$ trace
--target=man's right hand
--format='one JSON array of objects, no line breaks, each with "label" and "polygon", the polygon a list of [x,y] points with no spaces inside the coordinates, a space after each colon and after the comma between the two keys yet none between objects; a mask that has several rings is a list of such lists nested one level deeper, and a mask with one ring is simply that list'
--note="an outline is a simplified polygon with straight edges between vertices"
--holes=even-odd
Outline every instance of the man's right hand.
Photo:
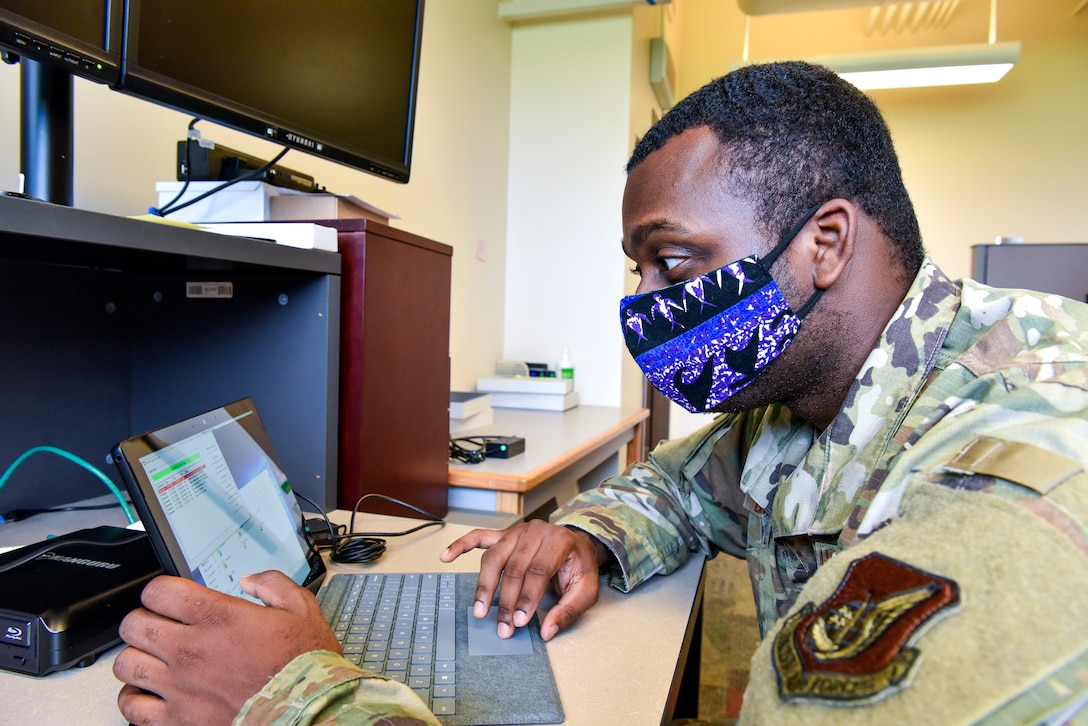
[{"label": "man's right hand", "polygon": [[504,530],[476,529],[453,542],[441,556],[443,562],[451,562],[464,553],[477,548],[486,549],[482,556],[473,612],[475,617],[482,618],[488,614],[495,592],[499,591],[497,620],[499,638],[509,638],[516,628],[528,625],[553,577],[561,598],[541,622],[540,636],[546,641],[570,625],[598,600],[598,569],[610,555],[602,543],[580,530],[551,524],[538,520],[531,520]]}]

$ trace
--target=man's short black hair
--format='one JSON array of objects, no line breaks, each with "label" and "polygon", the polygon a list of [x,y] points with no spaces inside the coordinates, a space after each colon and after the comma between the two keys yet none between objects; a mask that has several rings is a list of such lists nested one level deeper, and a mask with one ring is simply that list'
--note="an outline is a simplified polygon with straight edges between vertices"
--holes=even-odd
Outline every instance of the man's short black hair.
[{"label": "man's short black hair", "polygon": [[861,91],[826,68],[802,62],[783,62],[747,66],[714,80],[676,104],[638,143],[627,166],[628,173],[675,135],[692,128],[707,126],[717,135],[731,163],[730,181],[735,192],[756,203],[757,221],[775,243],[811,207],[834,198],[848,199],[866,212],[897,247],[901,264],[911,276],[919,269],[924,253],[915,210],[903,183],[901,171],[888,128],[875,104]]}]

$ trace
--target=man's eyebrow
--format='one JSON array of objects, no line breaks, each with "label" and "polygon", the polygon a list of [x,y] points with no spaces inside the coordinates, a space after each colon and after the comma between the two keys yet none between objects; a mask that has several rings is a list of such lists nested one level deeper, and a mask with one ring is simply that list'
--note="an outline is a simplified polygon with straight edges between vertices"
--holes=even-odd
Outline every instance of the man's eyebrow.
[{"label": "man's eyebrow", "polygon": [[650,235],[659,232],[667,232],[686,235],[687,231],[683,227],[663,219],[644,223],[634,228],[628,238],[621,241],[625,251],[631,254],[636,253]]}]

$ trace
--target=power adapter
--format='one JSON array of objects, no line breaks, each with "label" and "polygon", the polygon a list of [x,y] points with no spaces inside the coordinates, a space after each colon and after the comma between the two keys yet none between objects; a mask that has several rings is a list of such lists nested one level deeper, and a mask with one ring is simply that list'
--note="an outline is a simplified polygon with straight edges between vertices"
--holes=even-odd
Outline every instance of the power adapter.
[{"label": "power adapter", "polygon": [[[305,519],[305,530],[309,536],[312,543],[315,547],[330,546],[334,545],[334,536],[330,533],[328,523],[322,518],[314,517]],[[345,525],[334,525],[335,535],[338,536],[344,534],[346,530]]]},{"label": "power adapter", "polygon": [[484,444],[484,453],[487,458],[509,458],[523,453],[525,449],[525,442],[524,438],[515,436],[492,436],[487,439]]}]

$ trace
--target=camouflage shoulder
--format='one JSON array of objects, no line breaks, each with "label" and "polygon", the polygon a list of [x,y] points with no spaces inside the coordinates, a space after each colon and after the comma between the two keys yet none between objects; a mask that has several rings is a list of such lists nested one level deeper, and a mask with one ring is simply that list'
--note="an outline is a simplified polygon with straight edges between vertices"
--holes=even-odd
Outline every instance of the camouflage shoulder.
[{"label": "camouflage shoulder", "polygon": [[950,487],[918,476],[903,499],[899,516],[864,540],[829,559],[806,584],[796,604],[768,635],[753,658],[750,685],[745,695],[741,723],[837,724],[906,723],[1044,723],[1056,715],[1067,717],[1088,707],[1088,631],[1088,600],[1075,594],[1088,590],[1088,552],[1078,525],[1088,478],[1082,470],[1040,494],[1021,486],[1019,496]]}]

